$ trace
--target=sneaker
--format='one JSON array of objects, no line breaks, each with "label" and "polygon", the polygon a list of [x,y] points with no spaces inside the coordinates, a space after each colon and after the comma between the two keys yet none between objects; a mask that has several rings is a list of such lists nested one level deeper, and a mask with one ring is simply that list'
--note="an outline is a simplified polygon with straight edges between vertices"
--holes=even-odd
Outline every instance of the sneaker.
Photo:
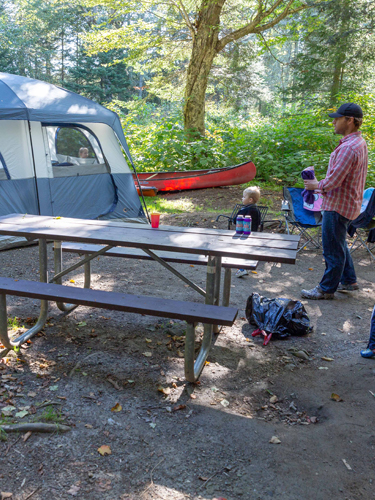
[{"label": "sneaker", "polygon": [[242,269],[238,269],[235,275],[235,276],[239,278],[243,276],[248,275],[248,272],[246,270]]},{"label": "sneaker", "polygon": [[360,351],[361,356],[365,358],[370,358],[375,357],[375,350],[373,350],[369,348]]},{"label": "sneaker", "polygon": [[344,284],[340,283],[338,286],[337,291],[341,292],[344,291],[352,291],[359,290],[359,285],[355,283],[356,284]]},{"label": "sneaker", "polygon": [[307,299],[318,300],[323,299],[330,300],[334,299],[334,294],[332,293],[324,293],[318,285],[314,288],[310,290],[303,290],[301,291],[301,295],[302,297]]}]

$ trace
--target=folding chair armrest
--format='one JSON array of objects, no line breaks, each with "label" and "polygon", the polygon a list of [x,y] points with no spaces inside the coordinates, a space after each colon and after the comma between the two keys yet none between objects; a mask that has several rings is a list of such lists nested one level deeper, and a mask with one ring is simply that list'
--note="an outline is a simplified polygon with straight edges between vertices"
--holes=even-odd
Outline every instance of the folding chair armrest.
[{"label": "folding chair armrest", "polygon": [[220,217],[225,217],[223,218],[231,219],[231,216],[228,216],[226,215],[221,214],[217,216],[216,221],[216,222],[218,221]]}]

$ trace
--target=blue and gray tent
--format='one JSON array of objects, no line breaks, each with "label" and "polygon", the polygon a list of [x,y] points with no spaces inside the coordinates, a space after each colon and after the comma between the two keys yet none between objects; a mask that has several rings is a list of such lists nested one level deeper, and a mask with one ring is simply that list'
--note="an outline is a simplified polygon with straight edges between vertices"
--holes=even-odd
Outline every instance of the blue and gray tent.
[{"label": "blue and gray tent", "polygon": [[[21,213],[93,219],[146,220],[124,152],[131,162],[130,154],[118,115],[87,98],[45,82],[0,72],[0,214]],[[0,249],[5,246],[4,238],[0,243]]]}]

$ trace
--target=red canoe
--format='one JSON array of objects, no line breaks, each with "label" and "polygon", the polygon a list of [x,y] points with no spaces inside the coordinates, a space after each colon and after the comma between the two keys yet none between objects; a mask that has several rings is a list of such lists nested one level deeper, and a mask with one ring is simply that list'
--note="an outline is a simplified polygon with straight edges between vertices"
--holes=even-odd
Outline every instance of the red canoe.
[{"label": "red canoe", "polygon": [[156,196],[158,191],[156,187],[152,186],[146,186],[142,184],[140,185],[141,189],[140,191],[137,181],[136,183],[135,183],[138,195],[140,195],[141,191],[142,191],[143,196],[152,197]]},{"label": "red canoe", "polygon": [[[251,181],[256,176],[256,166],[251,162],[247,162],[236,166],[210,170],[180,171],[174,172],[159,172],[155,173],[149,172],[142,172],[137,174],[142,187],[149,185],[155,187],[159,191],[171,191],[195,189],[199,189],[211,187],[225,186],[242,184]],[[133,178],[137,187],[137,182],[134,173]]]}]

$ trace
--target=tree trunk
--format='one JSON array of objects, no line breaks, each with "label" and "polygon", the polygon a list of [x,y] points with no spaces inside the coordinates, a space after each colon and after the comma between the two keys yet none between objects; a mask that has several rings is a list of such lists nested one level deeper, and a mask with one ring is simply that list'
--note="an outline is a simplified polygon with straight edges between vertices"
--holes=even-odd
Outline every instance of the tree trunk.
[{"label": "tree trunk", "polygon": [[61,36],[61,82],[64,83],[65,74],[64,73],[64,63],[65,65],[64,58],[64,49],[65,51],[64,44],[64,31],[62,31]]},{"label": "tree trunk", "polygon": [[341,80],[342,66],[342,57],[338,57],[336,61],[333,74],[333,78],[331,87],[330,96],[330,105],[332,106],[336,105],[337,101],[337,94],[339,93]]},{"label": "tree trunk", "polygon": [[193,47],[189,65],[187,71],[187,81],[185,91],[184,122],[184,128],[188,138],[193,139],[198,136],[204,135],[205,129],[204,121],[205,113],[205,95],[210,71],[215,57],[217,53],[216,46],[218,39],[218,34],[221,10],[225,0],[204,0],[200,9],[200,13],[197,23],[196,33],[193,40]]}]

